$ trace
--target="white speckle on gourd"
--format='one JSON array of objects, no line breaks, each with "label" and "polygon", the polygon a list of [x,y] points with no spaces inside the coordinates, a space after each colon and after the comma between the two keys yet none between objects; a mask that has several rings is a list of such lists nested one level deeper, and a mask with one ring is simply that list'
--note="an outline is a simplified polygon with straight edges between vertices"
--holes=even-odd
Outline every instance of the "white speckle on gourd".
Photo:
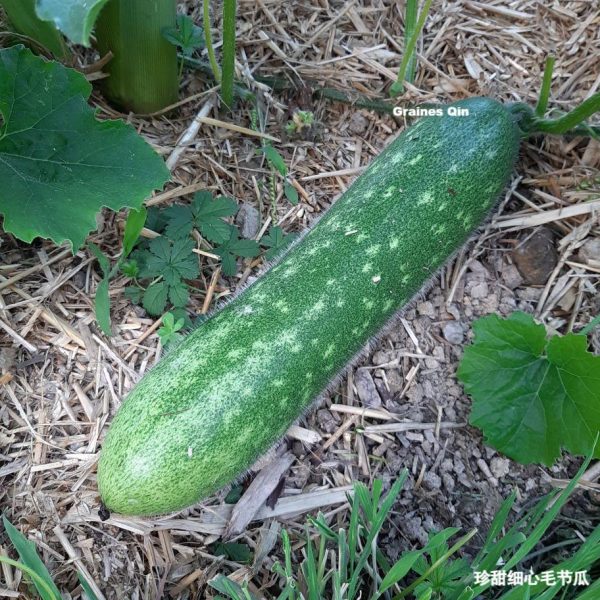
[{"label": "white speckle on gourd", "polygon": [[357,230],[349,230],[351,231],[346,231],[344,235],[347,236],[349,236],[357,233],[359,231]]},{"label": "white speckle on gourd", "polygon": [[389,243],[389,248],[392,250],[394,250],[398,248],[400,242],[399,238],[395,237],[391,239]]},{"label": "white speckle on gourd", "polygon": [[432,192],[428,191],[424,193],[423,193],[419,199],[418,198],[417,204],[418,206],[423,205],[429,204],[433,200],[433,196]]},{"label": "white speckle on gourd", "polygon": [[368,262],[363,266],[362,271],[362,273],[368,273],[372,270],[373,266],[372,263]]},{"label": "white speckle on gourd", "polygon": [[372,282],[375,284],[379,283],[381,280],[381,276],[379,275],[377,275],[372,277]]},{"label": "white speckle on gourd", "polygon": [[191,459],[193,455],[193,449],[192,447],[188,447],[187,452],[188,457]]},{"label": "white speckle on gourd", "polygon": [[372,256],[376,255],[380,252],[381,246],[380,244],[374,244],[366,249],[365,252],[368,256]]},{"label": "white speckle on gourd", "polygon": [[412,166],[420,162],[423,157],[423,155],[422,154],[418,154],[415,158],[411,159],[408,163],[408,165]]}]

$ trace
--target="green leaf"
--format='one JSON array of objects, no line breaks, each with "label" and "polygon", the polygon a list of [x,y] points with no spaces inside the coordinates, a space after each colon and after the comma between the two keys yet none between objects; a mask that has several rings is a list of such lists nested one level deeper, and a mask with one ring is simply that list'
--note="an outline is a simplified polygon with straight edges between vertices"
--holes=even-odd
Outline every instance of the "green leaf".
[{"label": "green leaf", "polygon": [[186,306],[189,300],[189,290],[187,285],[180,281],[172,285],[169,286],[169,292],[168,294],[170,302],[176,307],[180,308]]},{"label": "green leaf", "polygon": [[259,244],[254,240],[238,239],[233,242],[229,243],[228,248],[231,253],[237,256],[250,258],[258,256],[260,252]]},{"label": "green leaf", "polygon": [[269,163],[284,177],[287,175],[288,170],[283,158],[280,154],[274,147],[269,144],[265,144],[261,149],[265,155]]},{"label": "green leaf", "polygon": [[204,38],[202,29],[194,24],[193,19],[187,15],[182,14],[178,14],[176,20],[176,27],[163,29],[162,34],[170,43],[181,48],[182,52],[185,56],[190,56],[196,48],[200,48],[204,47]]},{"label": "green leaf", "polygon": [[215,578],[211,579],[208,583],[212,588],[224,594],[232,600],[259,600],[256,596],[252,594],[235,582],[223,575],[217,575]]},{"label": "green leaf", "polygon": [[141,233],[146,221],[147,213],[146,208],[142,207],[138,210],[131,210],[129,211],[125,225],[123,243],[122,259],[126,258],[132,251]]},{"label": "green leaf", "polygon": [[218,197],[212,200],[212,195],[207,191],[196,193],[193,204],[194,219],[196,226],[204,237],[210,241],[216,243],[221,243],[227,240],[230,235],[233,228],[230,224],[223,222],[222,218],[234,215],[238,209],[237,204],[233,199],[225,197]]},{"label": "green leaf", "polygon": [[286,181],[284,185],[284,193],[289,202],[293,205],[297,205],[299,200],[298,192],[294,186],[290,183]]},{"label": "green leaf", "polygon": [[241,563],[249,563],[251,559],[252,555],[250,548],[246,544],[238,543],[227,543],[217,542],[214,547],[214,552],[215,556],[219,556],[223,555],[233,561]]},{"label": "green leaf", "polygon": [[119,267],[121,271],[124,275],[128,277],[133,278],[137,277],[139,273],[139,267],[137,262],[134,258],[130,260],[127,260],[120,263]]},{"label": "green leaf", "polygon": [[45,61],[21,46],[0,50],[0,121],[4,121],[0,131],[0,180],[3,184],[0,194],[0,213],[4,214],[4,229],[27,243],[39,236],[51,239],[59,245],[67,239],[75,250],[81,246],[88,232],[96,227],[96,215],[104,205],[117,211],[123,207],[140,208],[144,199],[155,189],[161,187],[170,175],[162,159],[138,136],[133,128],[120,121],[97,121],[94,111],[87,103],[92,88],[83,75],[58,63]]},{"label": "green leaf", "polygon": [[261,239],[260,243],[270,249],[265,254],[266,260],[271,260],[285,249],[297,236],[297,234],[287,234],[286,236],[280,226],[270,227],[269,233]]},{"label": "green leaf", "polygon": [[163,210],[164,214],[167,219],[167,224],[165,230],[165,234],[170,238],[174,240],[180,238],[184,238],[189,236],[194,226],[194,217],[192,209],[190,206],[178,205],[173,205]]},{"label": "green leaf", "polygon": [[139,304],[141,300],[144,291],[142,288],[135,286],[129,286],[124,289],[124,293],[125,297],[129,299],[132,303]]},{"label": "green leaf", "polygon": [[221,265],[223,273],[228,276],[234,276],[236,272],[236,257],[256,257],[260,252],[260,248],[257,242],[253,240],[238,239],[238,231],[234,229],[231,233],[229,239],[223,244],[215,248],[213,252],[221,257]]},{"label": "green leaf", "polygon": [[167,302],[168,287],[164,280],[150,285],[143,294],[143,306],[149,314],[156,316],[161,314],[164,310]]},{"label": "green leaf", "polygon": [[53,22],[72,42],[88,46],[91,32],[96,19],[102,8],[108,0],[37,0],[36,11],[40,19]]},{"label": "green leaf", "polygon": [[[563,337],[554,336],[547,342],[545,328],[535,323],[532,317],[522,312],[514,312],[506,321],[494,315],[479,319],[474,323],[475,343],[466,349],[457,375],[474,401],[469,422],[483,430],[487,443],[520,463],[541,463],[550,466],[559,455],[562,448],[576,455],[588,455],[600,428],[600,358],[587,352],[587,338],[581,335],[568,334]],[[595,456],[600,458],[600,450],[596,449]]]},{"label": "green leaf", "polygon": [[80,572],[78,570],[78,579],[82,588],[87,599],[85,600],[98,600],[94,592]]},{"label": "green leaf", "polygon": [[108,275],[110,271],[110,262],[108,258],[96,244],[89,242],[88,247],[91,252],[97,259],[102,271],[104,276]]},{"label": "green leaf", "polygon": [[173,243],[163,236],[152,239],[149,245],[149,251],[145,265],[141,272],[141,277],[153,277],[162,276],[169,285],[179,284],[181,279],[193,279],[199,275],[198,259],[193,252],[195,245],[192,239],[187,238],[176,239]]},{"label": "green leaf", "polygon": [[23,564],[35,573],[46,583],[52,594],[49,594],[33,577],[32,580],[40,596],[44,600],[61,600],[61,595],[46,567],[38,555],[35,544],[27,539],[20,531],[15,528],[5,516],[3,516],[3,522],[5,530],[9,538],[16,550]]},{"label": "green leaf", "polygon": [[195,194],[192,206],[174,205],[164,210],[169,220],[166,233],[171,239],[175,239],[188,236],[195,227],[205,238],[214,243],[222,243],[228,239],[234,227],[221,219],[235,214],[237,210],[237,204],[232,198],[220,197],[213,200],[210,191],[205,190]]},{"label": "green leaf", "polygon": [[385,576],[379,587],[378,593],[383,594],[388,589],[397,583],[406,576],[416,561],[423,552],[423,550],[409,551],[402,555],[400,559],[396,562]]},{"label": "green leaf", "polygon": [[111,327],[110,312],[109,285],[109,281],[106,276],[97,286],[95,298],[95,312],[96,318],[103,332],[109,337],[113,335]]}]

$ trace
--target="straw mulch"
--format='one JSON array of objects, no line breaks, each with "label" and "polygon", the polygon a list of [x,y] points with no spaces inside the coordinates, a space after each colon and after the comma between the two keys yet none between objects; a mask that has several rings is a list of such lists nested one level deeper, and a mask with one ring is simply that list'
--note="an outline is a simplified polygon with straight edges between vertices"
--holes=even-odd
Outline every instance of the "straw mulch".
[{"label": "straw mulch", "polygon": [[[453,378],[463,346],[449,343],[441,332],[447,321],[460,320],[467,331],[477,315],[523,308],[562,333],[583,327],[598,313],[600,210],[600,144],[586,139],[537,139],[527,141],[511,192],[476,244],[445,267],[439,283],[340,385],[323,406],[292,430],[289,440],[262,464],[265,485],[275,488],[282,470],[288,475],[274,509],[267,509],[259,492],[245,507],[250,523],[229,523],[231,511],[219,496],[172,517],[146,520],[118,518],[101,523],[94,472],[103,438],[122,397],[161,356],[156,322],[124,297],[125,278],[113,280],[110,292],[115,336],[102,336],[94,319],[93,300],[100,276],[96,262],[85,250],[72,254],[47,242],[28,246],[3,233],[0,266],[0,510],[34,541],[67,598],[81,598],[78,570],[101,598],[211,598],[206,582],[218,572],[251,579],[254,591],[276,584],[269,570],[278,553],[277,536],[281,519],[291,531],[298,531],[307,511],[322,509],[333,521],[345,517],[345,494],[354,480],[384,479],[387,486],[403,466],[410,470],[410,485],[402,497],[401,518],[384,544],[392,555],[417,543],[428,526],[487,524],[493,512],[487,506],[517,487],[521,504],[546,492],[552,482],[572,476],[576,460],[565,460],[552,469],[523,468],[484,448],[479,432],[465,426],[469,403]],[[300,195],[300,205],[291,207],[278,184],[276,203],[272,206],[267,185],[270,170],[256,151],[260,139],[199,118],[197,132],[190,128],[196,114],[249,128],[250,109],[243,105],[229,118],[214,108],[215,93],[197,72],[186,71],[178,110],[147,119],[128,118],[168,161],[174,175],[166,193],[159,194],[148,203],[161,206],[188,199],[193,190],[205,187],[257,208],[261,214],[261,233],[274,222],[288,231],[303,231],[351,182],[353,178],[406,124],[387,116],[311,97],[311,91],[320,85],[335,88],[355,98],[385,98],[401,61],[404,3],[385,0],[303,3],[262,0],[239,2],[237,74],[255,91],[267,116],[265,132],[282,141],[273,143],[285,158]],[[416,81],[408,89],[401,102],[450,101],[477,94],[535,103],[547,54],[557,55],[550,107],[566,111],[600,88],[600,14],[596,0],[570,2],[435,0],[418,48],[419,62]],[[241,264],[236,278],[223,278],[214,259],[200,256],[202,271],[189,311],[203,314],[253,276],[262,264],[260,259]],[[530,285],[515,271],[513,252],[543,226],[552,232],[556,258],[543,285]],[[257,557],[251,566],[215,557],[213,545],[227,528],[241,530],[235,540],[248,545]],[[90,239],[113,257],[118,256],[124,215],[105,212]],[[296,108],[314,110],[317,124],[299,139],[287,140],[282,127]],[[0,597],[19,597],[21,575],[15,569],[2,567]],[[399,412],[408,432],[382,432],[372,427],[386,422],[388,411]],[[257,74],[288,79],[287,89],[276,93],[253,79]],[[93,98],[105,116],[115,115],[98,93]],[[189,3],[189,12],[200,22],[197,3]],[[6,539],[0,536],[0,552],[10,552]]]}]

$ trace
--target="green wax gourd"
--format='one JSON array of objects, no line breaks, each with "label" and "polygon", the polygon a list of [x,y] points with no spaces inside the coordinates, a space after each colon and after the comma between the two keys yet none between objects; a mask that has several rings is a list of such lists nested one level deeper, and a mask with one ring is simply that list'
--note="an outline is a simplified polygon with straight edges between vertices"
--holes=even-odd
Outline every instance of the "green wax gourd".
[{"label": "green wax gourd", "polygon": [[522,135],[516,115],[509,108],[490,98],[471,98],[449,106],[470,111],[468,116],[449,116],[447,106],[441,116],[424,117],[393,141],[298,243],[256,281],[194,331],[147,373],[128,395],[114,419],[103,445],[98,470],[99,491],[107,508],[124,514],[149,515],[175,511],[205,498],[243,474],[307,410],[328,385],[360,351],[473,234],[489,214],[509,180],[516,161]]}]

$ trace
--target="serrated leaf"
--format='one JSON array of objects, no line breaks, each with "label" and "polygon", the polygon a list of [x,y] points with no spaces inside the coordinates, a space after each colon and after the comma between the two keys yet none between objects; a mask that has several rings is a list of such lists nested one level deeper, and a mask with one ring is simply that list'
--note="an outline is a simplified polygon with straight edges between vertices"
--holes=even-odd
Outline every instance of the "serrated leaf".
[{"label": "serrated leaf", "polygon": [[141,272],[141,277],[150,277],[163,276],[168,285],[177,285],[181,279],[192,279],[198,276],[199,272],[198,260],[193,252],[194,244],[193,240],[186,238],[177,239],[172,242],[163,236],[152,239],[149,245],[149,250],[144,267]]},{"label": "serrated leaf", "polygon": [[[474,344],[466,349],[458,371],[458,376],[473,399],[470,422],[482,430],[488,443],[508,456],[524,464],[541,463],[550,466],[559,455],[562,448],[576,455],[589,455],[600,426],[600,358],[587,352],[587,338],[581,335],[568,334],[563,337],[554,336],[547,342],[545,328],[535,323],[532,317],[522,312],[515,312],[506,320],[493,315],[479,319],[474,323],[475,339]],[[595,457],[600,456],[598,448]]]},{"label": "serrated leaf", "polygon": [[164,214],[167,219],[167,224],[165,230],[165,234],[171,239],[176,239],[189,236],[194,226],[194,217],[191,206],[173,205],[164,210]]},{"label": "serrated leaf", "polygon": [[194,24],[192,18],[187,15],[182,14],[178,14],[176,20],[177,25],[173,28],[166,28],[162,31],[162,35],[172,44],[181,48],[184,55],[189,56],[193,53],[194,49],[204,47],[204,38],[202,29]]},{"label": "serrated leaf", "polygon": [[261,149],[264,154],[271,165],[284,177],[287,175],[287,167],[282,156],[280,154],[274,147],[269,144],[265,144]]},{"label": "serrated leaf", "polygon": [[142,300],[143,306],[149,314],[156,316],[161,314],[164,310],[166,305],[168,292],[168,285],[163,281],[161,281],[150,285],[143,294],[143,298]]},{"label": "serrated leaf", "polygon": [[61,600],[61,595],[46,567],[38,555],[35,544],[27,539],[19,530],[15,528],[7,518],[3,515],[3,522],[5,530],[10,540],[17,552],[22,563],[34,572],[45,582],[52,593],[50,595],[33,577],[32,580],[40,596],[44,600]]},{"label": "serrated leaf", "polygon": [[36,11],[40,19],[53,22],[57,28],[73,42],[88,47],[90,35],[97,17],[101,10],[108,0],[37,0]]},{"label": "serrated leaf", "polygon": [[51,239],[59,245],[67,239],[75,250],[81,246],[87,234],[96,227],[96,215],[103,206],[117,210],[124,207],[139,209],[143,201],[155,189],[161,187],[170,176],[163,161],[132,127],[120,121],[97,121],[94,110],[86,103],[92,88],[83,75],[58,63],[45,61],[21,46],[0,50],[0,115],[4,121],[0,134],[0,213],[4,214],[4,229],[27,243],[39,236]]},{"label": "serrated leaf", "polygon": [[237,269],[237,261],[235,256],[229,253],[224,253],[221,257],[221,268],[224,275],[229,276],[235,276]]},{"label": "serrated leaf", "polygon": [[137,261],[133,259],[127,260],[120,263],[119,267],[121,271],[124,275],[128,277],[133,278],[137,277],[139,273],[139,267]]},{"label": "serrated leaf", "polygon": [[238,238],[237,230],[234,229],[231,233],[229,239],[223,244],[215,248],[213,252],[221,257],[221,262],[222,272],[229,277],[235,275],[237,266],[236,261],[236,256],[247,257],[255,257],[261,252],[258,243],[253,240],[244,240]]},{"label": "serrated leaf", "polygon": [[186,306],[189,300],[189,290],[187,285],[182,282],[175,283],[177,284],[169,286],[169,292],[168,296],[170,301],[174,307],[180,308]]},{"label": "serrated leaf", "polygon": [[265,253],[265,257],[268,261],[272,259],[284,250],[297,236],[297,234],[287,234],[286,236],[280,226],[275,226],[270,229],[268,234],[262,238],[260,243],[270,249]]},{"label": "serrated leaf", "polygon": [[125,297],[129,299],[132,303],[139,304],[142,297],[143,291],[140,287],[134,286],[129,286],[124,289],[124,293]]},{"label": "serrated leaf", "polygon": [[260,249],[258,243],[254,240],[238,239],[228,245],[228,250],[233,254],[237,256],[249,258],[258,256]]},{"label": "serrated leaf", "polygon": [[216,243],[221,243],[227,240],[234,228],[229,224],[223,221],[222,218],[234,215],[237,210],[237,204],[233,199],[225,197],[218,197],[213,200],[211,193],[207,191],[197,192],[194,198],[193,207],[195,225],[203,236],[210,241]]}]

